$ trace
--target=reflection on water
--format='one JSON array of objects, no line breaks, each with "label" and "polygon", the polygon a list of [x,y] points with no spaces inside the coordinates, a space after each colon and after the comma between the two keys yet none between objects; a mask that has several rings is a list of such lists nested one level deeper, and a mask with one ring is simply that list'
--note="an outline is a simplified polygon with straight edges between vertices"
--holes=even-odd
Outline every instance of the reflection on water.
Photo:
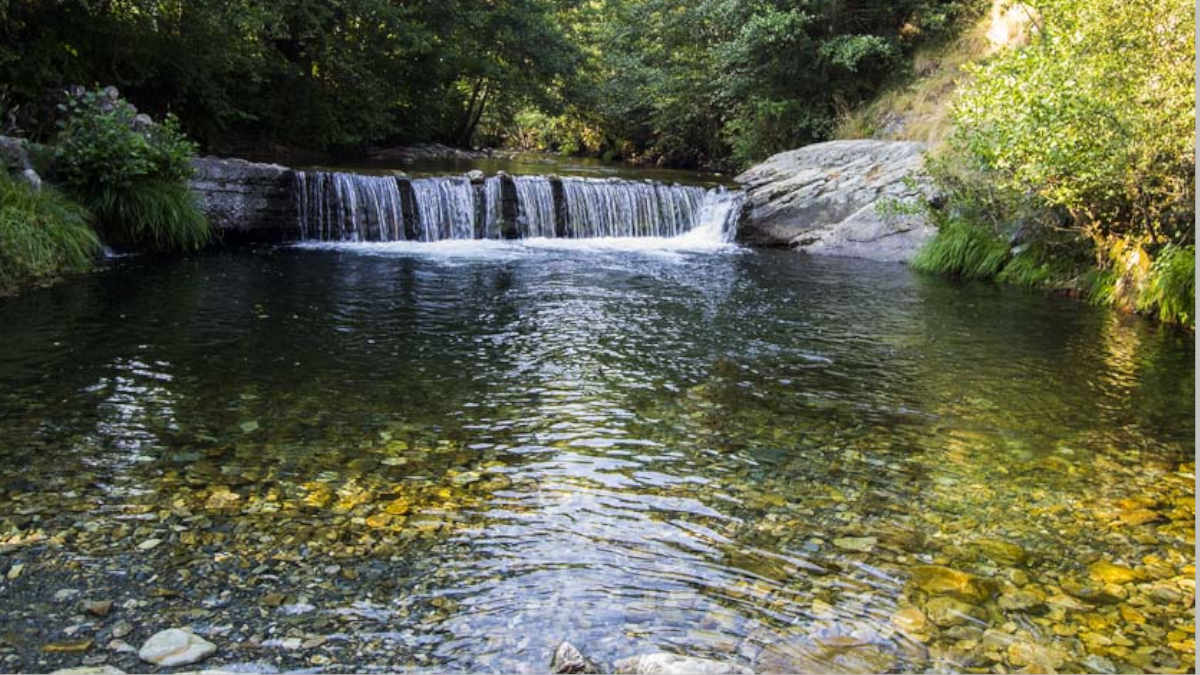
[{"label": "reflection on water", "polygon": [[[253,659],[293,636],[319,645],[284,652],[282,666],[364,670],[431,667],[506,672],[543,670],[557,639],[569,639],[600,661],[660,650],[737,662],[763,671],[1186,670],[1192,665],[1194,352],[1190,337],[1063,299],[923,279],[897,265],[632,241],[323,246],[216,255],[165,266],[128,261],[107,273],[0,304],[9,347],[0,354],[0,555],[43,563],[19,579],[35,597],[58,587],[37,576],[82,574],[115,599],[206,632],[225,647],[208,665]],[[70,612],[40,628],[19,618],[24,601],[1,599],[0,633],[23,635],[32,646],[7,667],[39,670],[36,647],[71,625]],[[111,570],[127,568],[146,583],[120,582]],[[101,637],[115,618],[94,622]],[[163,584],[187,591],[154,595]]]}]

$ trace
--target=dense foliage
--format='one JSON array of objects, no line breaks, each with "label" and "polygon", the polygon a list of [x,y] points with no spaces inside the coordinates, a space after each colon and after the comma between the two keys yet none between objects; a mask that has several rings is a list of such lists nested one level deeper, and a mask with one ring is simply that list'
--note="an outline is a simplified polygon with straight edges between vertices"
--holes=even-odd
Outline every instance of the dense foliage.
[{"label": "dense foliage", "polygon": [[173,111],[189,133],[207,147],[228,147],[242,139],[320,149],[384,141],[437,140],[468,145],[484,111],[553,104],[556,83],[571,73],[578,52],[555,22],[554,0],[421,0],[413,3],[394,0],[220,0],[212,2],[133,0],[118,3],[77,0],[0,0],[0,98],[10,120],[35,136],[50,136],[46,113],[66,85],[115,85],[141,109],[159,115]]},{"label": "dense foliage", "polygon": [[548,146],[589,149],[617,156],[675,166],[737,168],[781,150],[828,138],[839,115],[875,94],[883,83],[908,67],[905,56],[917,43],[942,37],[958,16],[980,3],[963,0],[922,0],[837,2],[824,0],[608,0],[574,15],[586,28],[579,35],[588,55],[587,67],[578,77],[592,84],[582,88],[564,116],[577,124],[559,126],[567,133],[549,140]]},{"label": "dense foliage", "polygon": [[190,160],[195,147],[181,131],[176,120],[170,115],[159,125],[144,117],[138,117],[134,108],[110,89],[106,91],[85,91],[73,96],[62,106],[65,116],[55,140],[54,178],[93,212],[99,229],[110,243],[157,251],[194,250],[209,241],[209,227],[185,181],[191,174]]},{"label": "dense foliage", "polygon": [[1038,34],[1028,47],[1005,51],[974,66],[953,107],[954,131],[930,170],[949,195],[950,209],[938,216],[942,231],[914,263],[920,268],[961,276],[991,278],[1031,285],[1074,289],[1096,301],[1154,314],[1164,321],[1194,325],[1194,6],[1181,0],[1127,3],[1116,0],[1046,0],[1038,4]]},{"label": "dense foliage", "polygon": [[90,226],[87,211],[48,185],[36,190],[27,183],[11,179],[6,171],[0,170],[0,294],[10,292],[24,285],[52,279],[62,274],[88,269],[99,249],[99,241]]},{"label": "dense foliage", "polygon": [[208,3],[153,0],[96,3],[79,0],[9,0],[0,3],[0,100],[12,122],[38,137],[51,134],[46,111],[67,84],[114,84],[139,107],[155,114],[176,113],[189,133],[206,147],[225,149],[244,140],[314,149],[354,149],[369,144],[438,141],[467,146],[478,140],[559,150],[599,152],[681,166],[742,164],[779,150],[827,137],[838,114],[875,93],[882,82],[905,67],[904,55],[918,42],[940,35],[971,0],[492,0],[334,0],[224,0]]}]

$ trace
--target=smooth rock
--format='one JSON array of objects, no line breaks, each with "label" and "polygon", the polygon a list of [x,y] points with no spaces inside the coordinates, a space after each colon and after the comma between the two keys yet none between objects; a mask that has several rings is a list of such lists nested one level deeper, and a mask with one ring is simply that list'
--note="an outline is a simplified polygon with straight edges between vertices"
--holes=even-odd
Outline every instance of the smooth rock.
[{"label": "smooth rock", "polygon": [[552,658],[551,667],[551,672],[556,674],[579,673],[600,673],[599,667],[584,657],[580,651],[568,642],[564,641],[558,645]]},{"label": "smooth rock", "polygon": [[1045,595],[1033,589],[1009,589],[1000,595],[997,602],[1000,609],[1008,611],[1022,611],[1045,606]]},{"label": "smooth rock", "polygon": [[910,583],[931,595],[951,595],[967,601],[980,602],[986,599],[988,594],[981,583],[972,575],[952,568],[936,565],[920,565],[910,568]]},{"label": "smooth rock", "polygon": [[54,601],[59,603],[68,601],[76,597],[80,594],[80,591],[76,589],[62,589],[54,593],[53,598]]},{"label": "smooth rock", "polygon": [[126,675],[125,671],[119,669],[109,665],[101,665],[99,666],[88,666],[63,669],[52,671],[49,675]]},{"label": "smooth rock", "polygon": [[920,634],[926,632],[928,625],[927,619],[923,612],[914,607],[910,607],[898,611],[892,615],[891,620],[892,625],[904,632],[910,634]]},{"label": "smooth rock", "polygon": [[925,605],[925,611],[930,621],[943,628],[967,623],[979,610],[972,605],[949,596],[940,596],[932,599]]},{"label": "smooth rock", "polygon": [[1106,561],[1099,561],[1089,566],[1089,572],[1092,578],[1103,583],[1108,583],[1123,584],[1140,579],[1141,575],[1131,568]]},{"label": "smooth rock", "polygon": [[840,549],[858,552],[868,553],[875,547],[878,542],[877,538],[873,537],[848,537],[846,538],[838,538],[833,540],[833,544]]},{"label": "smooth rock", "polygon": [[973,547],[983,556],[998,563],[1011,566],[1024,564],[1027,558],[1027,552],[1020,546],[1004,540],[993,538],[983,538],[973,542]]},{"label": "smooth rock", "polygon": [[730,663],[660,652],[622,659],[614,662],[614,672],[633,675],[753,675],[753,671],[746,667]]},{"label": "smooth rock", "polygon": [[114,624],[111,633],[112,637],[117,638],[122,638],[128,635],[132,632],[132,625],[126,621],[122,620]]},{"label": "smooth rock", "polygon": [[204,659],[216,651],[216,645],[190,632],[175,627],[156,633],[144,643],[138,653],[139,658],[147,662],[166,667],[192,664]]},{"label": "smooth rock", "polygon": [[923,214],[923,205],[933,197],[933,188],[923,172],[925,144],[900,141],[849,140],[820,143],[777,154],[735,178],[747,191],[747,199],[738,230],[738,239],[750,245],[791,246],[807,253],[906,262],[937,232]]},{"label": "smooth rock", "polygon": [[113,603],[111,600],[102,600],[98,601],[90,601],[85,603],[84,606],[85,610],[89,613],[99,617],[104,617],[108,615],[111,610]]}]

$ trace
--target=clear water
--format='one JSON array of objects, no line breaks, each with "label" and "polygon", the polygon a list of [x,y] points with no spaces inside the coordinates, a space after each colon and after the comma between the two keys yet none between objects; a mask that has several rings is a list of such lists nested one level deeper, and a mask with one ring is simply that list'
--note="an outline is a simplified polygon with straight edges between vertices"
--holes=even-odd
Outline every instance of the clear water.
[{"label": "clear water", "polygon": [[[1192,337],[1067,299],[920,277],[902,266],[744,250],[710,241],[631,240],[329,244],[217,254],[169,263],[124,259],[102,273],[0,302],[0,383],[0,571],[20,561],[28,567],[0,596],[0,634],[14,644],[4,670],[44,670],[44,663],[75,665],[81,656],[38,651],[83,620],[102,645],[117,618],[136,622],[131,644],[168,625],[191,625],[223,647],[204,667],[264,658],[283,668],[541,671],[558,640],[568,639],[597,661],[664,650],[771,670],[855,671],[1014,670],[1035,650],[1064,671],[1189,669],[1193,586],[1194,345]],[[934,598],[914,579],[930,563],[969,573],[989,592],[958,625],[934,626]],[[100,620],[51,601],[48,595],[73,584],[134,607]],[[1079,600],[1097,562],[1132,568],[1139,578],[1119,583],[1126,598]],[[1018,585],[1051,599],[1026,611],[999,604]],[[287,636],[328,638],[322,646],[272,651]],[[1020,562],[989,553],[996,539],[1021,547]],[[903,621],[912,608],[931,618],[919,631]]]}]

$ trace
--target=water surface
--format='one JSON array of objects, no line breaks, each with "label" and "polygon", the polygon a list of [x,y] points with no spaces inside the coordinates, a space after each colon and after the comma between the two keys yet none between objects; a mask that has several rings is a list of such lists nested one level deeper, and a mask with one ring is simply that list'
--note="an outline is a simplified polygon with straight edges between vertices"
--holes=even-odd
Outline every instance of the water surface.
[{"label": "water surface", "polygon": [[[543,671],[557,640],[568,639],[597,661],[660,650],[725,660],[766,671],[1137,670],[1188,670],[1192,665],[1194,350],[1192,337],[1064,298],[923,278],[902,266],[663,240],[333,244],[222,253],[166,264],[130,258],[99,274],[1,301],[0,400],[0,572],[24,564],[0,599],[0,669],[43,670],[104,652],[110,663],[136,670],[136,658],[106,649],[117,621],[130,621],[134,646],[158,629],[187,624],[222,646],[206,667],[237,663],[334,671],[421,668],[502,672]],[[97,618],[52,595],[65,588],[116,601],[112,615]],[[41,652],[43,644],[93,639],[82,652]]]}]

